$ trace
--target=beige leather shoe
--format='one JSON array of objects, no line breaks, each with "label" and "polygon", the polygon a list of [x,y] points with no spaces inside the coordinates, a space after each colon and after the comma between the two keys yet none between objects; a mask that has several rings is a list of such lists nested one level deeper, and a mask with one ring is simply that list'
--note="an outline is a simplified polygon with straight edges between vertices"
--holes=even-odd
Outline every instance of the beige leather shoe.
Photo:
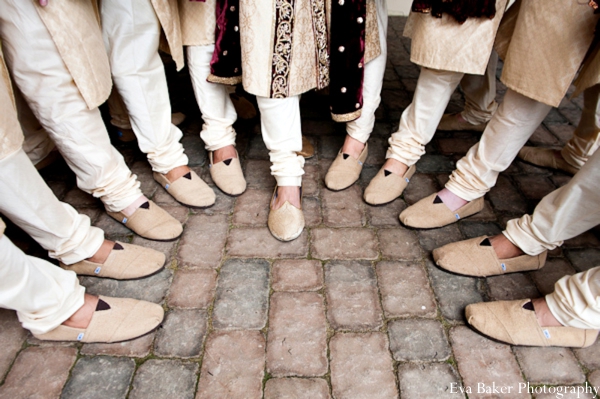
[{"label": "beige leather shoe", "polygon": [[483,132],[488,124],[486,123],[478,124],[474,125],[468,122],[458,118],[459,113],[454,113],[452,114],[445,114],[443,115],[437,128],[437,130],[444,131],[470,131]]},{"label": "beige leather shoe", "polygon": [[213,181],[224,193],[233,196],[237,196],[242,194],[246,189],[246,181],[244,177],[240,162],[238,157],[229,159],[213,164],[213,152],[209,152],[209,170]]},{"label": "beige leather shoe", "polygon": [[190,207],[201,208],[205,208],[211,206],[215,203],[216,197],[214,192],[194,171],[190,170],[187,174],[172,182],[167,179],[166,175],[155,172],[153,174],[154,179],[175,199],[182,204]]},{"label": "beige leather shoe", "polygon": [[277,187],[276,185],[270,204],[270,210],[268,218],[268,227],[272,235],[280,241],[290,241],[299,237],[303,230],[305,225],[305,221],[302,209],[297,208],[287,201],[279,209],[273,210],[272,206],[277,192]]},{"label": "beige leather shoe", "polygon": [[436,202],[437,192],[425,198],[424,198],[406,209],[400,214],[399,219],[404,225],[416,228],[435,228],[442,227],[479,212],[483,209],[484,203],[483,196],[477,199],[472,201],[455,211],[451,211],[442,201]]},{"label": "beige leather shoe", "polygon": [[351,156],[340,151],[330,167],[325,177],[325,184],[327,188],[333,191],[339,191],[350,187],[359,179],[364,163],[368,155],[368,145],[366,144],[358,159]]},{"label": "beige leather shoe", "polygon": [[541,327],[538,322],[530,298],[511,301],[502,301],[471,304],[466,307],[465,313],[468,323],[480,332],[492,338],[513,345],[573,347],[582,348],[590,346],[595,342],[599,332],[598,330],[581,329],[563,326],[559,327]]},{"label": "beige leather shoe", "polygon": [[544,266],[547,254],[547,250],[536,256],[522,255],[514,258],[504,259],[499,259],[496,254],[487,235],[475,238],[448,244],[434,250],[432,256],[437,265],[444,269],[454,273],[470,276],[481,277],[485,277],[510,273],[538,270]]},{"label": "beige leather shoe", "polygon": [[183,230],[181,223],[174,218],[152,201],[148,199],[148,202],[142,205],[129,217],[121,212],[113,212],[107,211],[107,214],[127,227],[143,238],[159,241],[168,241],[176,239],[182,234]]},{"label": "beige leather shoe", "polygon": [[554,157],[554,150],[549,148],[544,148],[525,146],[519,151],[518,156],[520,159],[531,164],[542,167],[560,170],[575,175],[579,170],[579,169],[568,164],[564,159]]},{"label": "beige leather shoe", "polygon": [[89,325],[85,330],[61,325],[55,329],[43,334],[32,334],[38,339],[52,341],[77,341],[87,343],[108,343],[124,341],[139,337],[150,332],[160,325],[164,317],[164,311],[162,307],[153,303],[127,298],[116,298],[100,296],[97,308],[93,315]]},{"label": "beige leather shoe", "polygon": [[402,194],[416,170],[416,166],[412,165],[405,173],[402,177],[381,168],[375,177],[371,181],[365,190],[364,195],[364,199],[368,204],[375,205],[382,205],[393,201]]},{"label": "beige leather shoe", "polygon": [[313,157],[315,155],[315,151],[314,147],[310,141],[303,135],[302,136],[302,150],[299,152],[297,152],[297,155],[304,157],[305,159],[309,159]]},{"label": "beige leather shoe", "polygon": [[163,269],[166,258],[163,253],[152,249],[126,243],[116,242],[107,259],[103,264],[93,262],[85,260],[69,265],[59,262],[60,267],[64,269],[73,271],[79,275],[84,275],[93,276],[123,280],[142,278],[153,274]]}]

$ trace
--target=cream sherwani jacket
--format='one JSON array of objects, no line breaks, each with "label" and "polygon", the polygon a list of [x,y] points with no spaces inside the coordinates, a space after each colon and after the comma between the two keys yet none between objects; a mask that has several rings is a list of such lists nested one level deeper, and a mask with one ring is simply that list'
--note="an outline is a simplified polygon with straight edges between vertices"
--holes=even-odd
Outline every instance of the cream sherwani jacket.
[{"label": "cream sherwani jacket", "polygon": [[181,26],[181,30],[183,45],[188,46],[200,46],[215,44],[216,12],[216,0],[208,0],[201,2],[186,0],[178,0],[179,10],[179,15]]},{"label": "cream sherwani jacket", "polygon": [[[1,160],[14,153],[22,147],[23,141],[23,135],[17,118],[16,107],[14,100],[10,78],[3,58],[0,51],[0,160]],[[3,231],[4,227],[0,219],[0,230]],[[8,112],[9,109],[13,112]]]},{"label": "cream sherwani jacket", "polygon": [[150,0],[159,20],[165,36],[166,41],[161,41],[160,49],[170,54],[175,62],[179,71],[184,65],[184,58],[182,44],[182,35],[177,0]]}]

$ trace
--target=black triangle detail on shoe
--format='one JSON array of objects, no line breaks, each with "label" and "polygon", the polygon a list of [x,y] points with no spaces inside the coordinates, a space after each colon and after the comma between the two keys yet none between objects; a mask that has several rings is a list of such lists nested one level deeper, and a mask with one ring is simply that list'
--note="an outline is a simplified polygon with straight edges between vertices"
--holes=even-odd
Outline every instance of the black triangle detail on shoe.
[{"label": "black triangle detail on shoe", "polygon": [[148,209],[149,209],[149,205],[150,206],[148,201],[144,202],[142,205],[141,204],[139,208]]},{"label": "black triangle detail on shoe", "polygon": [[490,242],[489,238],[486,238],[478,245],[483,246],[492,246],[491,242]]},{"label": "black triangle detail on shoe", "polygon": [[189,172],[183,176],[185,178],[189,180],[191,180],[192,179],[191,172]]},{"label": "black triangle detail on shoe", "polygon": [[389,176],[392,172],[387,170],[384,170],[384,175],[385,177]]},{"label": "black triangle detail on shoe", "polygon": [[101,299],[99,299],[98,302],[97,306],[95,310],[96,311],[100,311],[107,310],[111,309],[110,305]]},{"label": "black triangle detail on shoe", "polygon": [[228,160],[224,160],[223,163],[228,166],[229,166],[232,161],[232,159],[226,159]]},{"label": "black triangle detail on shoe", "polygon": [[343,156],[343,158],[344,160],[348,158],[349,156],[349,154],[344,154],[346,153],[342,154]]},{"label": "black triangle detail on shoe", "polygon": [[532,311],[535,311],[533,304],[530,300],[529,302],[525,303],[522,307],[524,309]]},{"label": "black triangle detail on shoe", "polygon": [[124,250],[124,247],[118,243],[115,242],[114,247],[113,245],[113,250]]},{"label": "black triangle detail on shoe", "polygon": [[443,203],[442,199],[438,196],[436,194],[436,196],[433,203],[436,204],[438,204]]}]

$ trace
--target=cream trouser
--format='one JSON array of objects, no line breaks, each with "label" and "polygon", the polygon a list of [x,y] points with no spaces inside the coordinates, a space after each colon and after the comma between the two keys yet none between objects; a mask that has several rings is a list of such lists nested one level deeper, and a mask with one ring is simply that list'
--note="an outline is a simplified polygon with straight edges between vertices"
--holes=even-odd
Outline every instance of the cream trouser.
[{"label": "cream trouser", "polygon": [[381,51],[380,55],[366,64],[364,70],[363,93],[363,106],[361,116],[355,120],[347,123],[346,128],[348,135],[362,143],[366,143],[370,136],[375,124],[375,113],[380,103],[381,97],[380,98],[387,59],[387,41],[386,43],[388,21],[387,2],[384,0],[376,0],[378,31]]},{"label": "cream trouser", "polygon": [[229,94],[228,87],[221,84],[212,83],[207,81],[210,71],[210,64],[214,50],[214,44],[201,46],[187,46],[187,62],[197,103],[200,109],[204,123],[200,135],[207,151],[213,151],[231,145],[235,145],[236,133],[232,125],[237,120],[237,115]]},{"label": "cream trouser", "polygon": [[568,326],[577,328],[600,329],[600,267],[595,267],[585,272],[576,274],[572,276],[565,276],[556,283],[554,292],[545,297],[551,312],[561,324]]},{"label": "cream trouser", "polygon": [[584,107],[582,111],[581,118],[573,136],[562,149],[561,153],[566,162],[579,169],[587,162],[588,158],[592,156],[600,146],[600,84],[588,88],[584,92]]},{"label": "cream trouser", "polygon": [[495,184],[499,173],[507,169],[523,146],[552,108],[548,105],[541,103],[508,89],[502,103],[488,124],[479,142],[470,149],[464,157],[459,160],[445,187],[453,193],[466,201],[472,201],[485,195]]},{"label": "cream trouser", "polygon": [[22,149],[5,158],[0,161],[0,212],[11,220],[31,236],[45,249],[49,251],[50,257],[61,260],[64,264],[72,264],[92,256],[98,251],[104,240],[104,234],[102,230],[91,226],[89,217],[78,213],[73,207],[58,200],[34,167]]},{"label": "cream trouser", "polygon": [[492,51],[485,74],[479,75],[465,74],[460,83],[465,99],[465,106],[461,114],[466,121],[474,125],[488,122],[492,117],[499,104],[495,101],[496,91],[496,72],[498,61],[498,55],[496,51]]},{"label": "cream trouser", "polygon": [[37,118],[51,136],[63,156],[76,175],[79,188],[101,199],[109,211],[120,211],[142,195],[136,178],[126,166],[123,158],[110,143],[109,137],[98,109],[89,110],[64,63],[48,31],[39,17],[32,1],[12,0],[0,1],[0,34],[5,58],[13,78]]},{"label": "cream trouser", "polygon": [[166,173],[178,166],[187,165],[188,159],[179,140],[183,137],[181,131],[171,123],[171,110],[166,78],[163,64],[158,53],[161,26],[150,0],[102,0],[101,7],[102,28],[105,45],[109,56],[114,83],[128,110],[132,128],[138,140],[138,144],[142,152],[146,153],[153,170],[159,173]]},{"label": "cream trouser", "polygon": [[271,174],[275,177],[278,186],[301,186],[305,159],[295,153],[302,150],[302,138],[299,102],[300,95],[286,98],[276,98],[256,97],[261,116],[261,129],[264,143],[269,151],[271,163]]},{"label": "cream trouser", "polygon": [[0,239],[0,307],[15,310],[23,327],[37,334],[43,334],[57,327],[77,311],[83,305],[85,288],[80,286],[76,274],[71,271],[66,271],[38,258],[27,256],[6,237],[2,235]]}]

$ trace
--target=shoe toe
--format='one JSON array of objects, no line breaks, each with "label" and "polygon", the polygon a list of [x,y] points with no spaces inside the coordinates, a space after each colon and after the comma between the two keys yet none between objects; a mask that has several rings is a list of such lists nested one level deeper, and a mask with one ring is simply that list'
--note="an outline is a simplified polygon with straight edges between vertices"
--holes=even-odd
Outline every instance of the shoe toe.
[{"label": "shoe toe", "polygon": [[287,202],[283,206],[276,210],[271,209],[268,218],[268,227],[272,235],[280,241],[290,241],[298,237],[303,231],[305,224],[304,216],[302,210],[295,207]]}]

